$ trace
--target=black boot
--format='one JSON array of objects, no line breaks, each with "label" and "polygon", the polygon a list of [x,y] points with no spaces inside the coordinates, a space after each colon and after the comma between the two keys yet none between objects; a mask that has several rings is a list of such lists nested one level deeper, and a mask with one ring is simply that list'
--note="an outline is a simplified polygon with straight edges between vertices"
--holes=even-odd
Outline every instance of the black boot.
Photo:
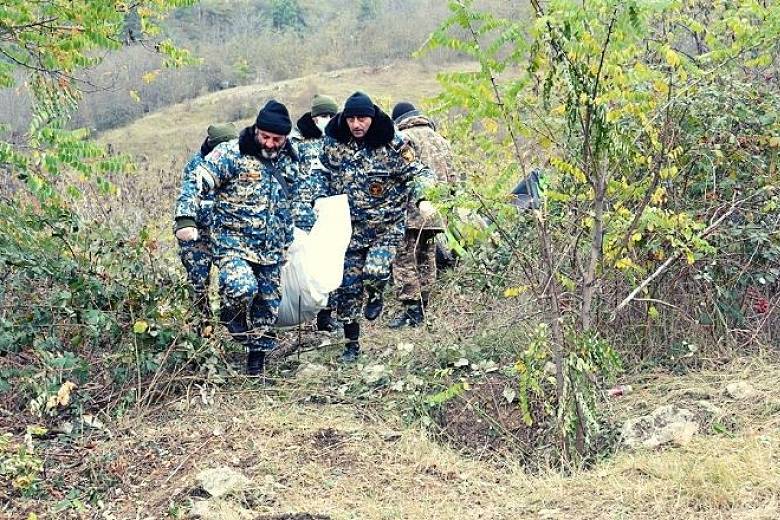
[{"label": "black boot", "polygon": [[359,323],[349,323],[344,325],[345,340],[347,340],[345,349],[340,358],[340,362],[347,364],[355,362],[359,355],[360,346],[359,343]]},{"label": "black boot", "polygon": [[399,329],[405,327],[416,327],[423,323],[424,319],[422,306],[419,301],[412,303],[408,303],[405,307],[403,313],[389,323],[388,327],[392,329]]},{"label": "black boot", "polygon": [[339,325],[337,321],[333,318],[331,309],[324,309],[319,311],[317,315],[316,322],[317,330],[327,332],[333,332],[337,330]]},{"label": "black boot", "polygon": [[364,310],[364,315],[367,320],[372,321],[376,320],[380,315],[383,309],[383,295],[381,290],[370,288],[367,290],[368,298]]},{"label": "black boot", "polygon": [[262,374],[264,370],[265,351],[259,350],[253,350],[248,352],[247,359],[247,375],[252,376],[258,376]]}]

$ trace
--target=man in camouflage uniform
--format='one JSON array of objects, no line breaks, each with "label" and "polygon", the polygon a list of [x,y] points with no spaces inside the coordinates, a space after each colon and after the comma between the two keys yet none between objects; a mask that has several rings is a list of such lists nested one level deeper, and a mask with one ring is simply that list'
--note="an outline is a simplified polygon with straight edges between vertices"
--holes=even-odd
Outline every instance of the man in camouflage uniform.
[{"label": "man in camouflage uniform", "polygon": [[[297,197],[294,203],[293,209],[296,227],[309,232],[315,224],[316,217],[313,207],[315,199],[327,195],[327,186],[324,178],[317,169],[312,169],[312,164],[317,161],[321,152],[324,137],[323,130],[338,111],[338,106],[334,100],[327,96],[317,94],[313,98],[311,104],[311,110],[299,118],[296,124],[296,128],[291,137],[301,159],[301,178],[297,183]],[[335,331],[338,326],[332,315],[333,302],[331,297],[328,308],[322,310],[318,313],[316,321],[317,330],[331,332]]]},{"label": "man in camouflage uniform", "polygon": [[272,99],[260,111],[253,126],[245,128],[237,139],[217,146],[196,169],[194,179],[184,187],[180,209],[176,216],[177,238],[184,241],[197,239],[195,216],[203,193],[214,193],[215,198],[211,239],[219,273],[219,289],[221,297],[221,319],[235,339],[247,348],[247,373],[258,376],[263,370],[265,353],[277,345],[276,335],[268,329],[276,322],[281,297],[280,286],[281,269],[293,235],[292,194],[289,182],[299,177],[299,157],[287,138],[292,126],[286,107]]},{"label": "man in camouflage uniform", "polygon": [[[420,325],[424,318],[423,308],[427,305],[431,287],[436,278],[436,244],[434,239],[437,234],[443,231],[443,224],[439,218],[425,219],[411,203],[408,209],[409,215],[403,244],[400,248],[393,267],[393,278],[399,289],[398,296],[404,307],[400,315],[389,324],[389,328],[397,328]],[[453,184],[458,180],[452,164],[452,153],[448,142],[436,131],[434,123],[408,102],[400,102],[393,108],[392,116],[397,128],[411,142],[420,161],[431,169],[435,175],[437,183]]]},{"label": "man in camouflage uniform", "polygon": [[[203,197],[196,211],[195,222],[198,233],[197,240],[185,242],[178,240],[179,250],[179,255],[188,277],[193,304],[200,317],[200,331],[202,335],[207,336],[211,334],[211,308],[208,296],[212,258],[209,229],[211,224],[213,200],[211,197]],[[205,157],[219,144],[237,138],[236,128],[231,124],[216,124],[208,127],[207,136],[201,146],[200,150],[193,155],[184,168],[182,178],[182,188],[193,182],[196,168],[203,162]],[[182,203],[182,195],[177,200],[177,215]]]},{"label": "man in camouflage uniform", "polygon": [[407,140],[395,132],[392,120],[363,93],[357,92],[346,101],[343,111],[328,123],[319,166],[328,181],[330,195],[346,194],[349,200],[353,233],[345,257],[344,279],[335,297],[338,318],[344,325],[346,348],[342,356],[343,362],[353,362],[359,354],[359,318],[364,299],[364,289],[368,299],[363,315],[370,320],[377,319],[383,307],[382,293],[390,277],[390,269],[397,247],[403,242],[407,204],[411,197],[425,215],[431,215],[434,211],[430,203],[422,199],[422,189],[432,181],[431,171],[417,160],[414,150]]}]

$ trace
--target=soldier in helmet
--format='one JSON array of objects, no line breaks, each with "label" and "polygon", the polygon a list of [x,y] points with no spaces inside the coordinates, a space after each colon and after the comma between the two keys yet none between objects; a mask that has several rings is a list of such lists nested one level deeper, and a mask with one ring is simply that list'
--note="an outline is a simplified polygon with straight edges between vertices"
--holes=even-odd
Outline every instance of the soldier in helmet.
[{"label": "soldier in helmet", "polygon": [[[360,310],[367,319],[372,321],[380,315],[383,307],[383,291],[390,277],[390,267],[398,246],[403,243],[407,203],[411,199],[424,215],[431,216],[434,212],[432,205],[423,198],[423,188],[432,181],[431,171],[417,160],[416,152],[407,139],[396,132],[391,119],[364,93],[356,92],[346,100],[343,111],[332,119],[325,130],[325,138],[318,167],[327,180],[330,195],[346,194],[349,201],[353,232],[345,257],[344,281],[335,296],[337,317],[344,325],[344,332],[347,343],[341,361],[354,362],[359,354]],[[368,300],[363,310],[364,299]]]},{"label": "soldier in helmet", "polygon": [[298,155],[287,138],[292,126],[287,107],[272,99],[259,112],[254,125],[244,129],[237,139],[218,145],[196,169],[193,181],[185,185],[176,217],[177,238],[183,242],[197,240],[196,211],[204,194],[214,193],[212,240],[214,254],[219,271],[219,290],[221,298],[221,320],[235,339],[247,348],[247,374],[257,375],[263,372],[265,353],[278,345],[275,333],[269,329],[276,321],[281,298],[280,283],[282,265],[293,236],[293,181],[300,176]]}]

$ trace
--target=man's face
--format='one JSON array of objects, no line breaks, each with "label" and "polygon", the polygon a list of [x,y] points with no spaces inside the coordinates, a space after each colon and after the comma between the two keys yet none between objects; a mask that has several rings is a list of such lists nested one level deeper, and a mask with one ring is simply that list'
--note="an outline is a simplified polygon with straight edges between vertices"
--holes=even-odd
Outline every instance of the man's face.
[{"label": "man's face", "polygon": [[347,123],[352,134],[356,139],[362,139],[366,134],[372,122],[372,118],[367,116],[355,116],[351,117],[347,117]]},{"label": "man's face", "polygon": [[286,142],[286,136],[269,132],[264,130],[255,129],[255,137],[261,149],[262,156],[267,159],[274,159],[278,156],[279,152]]}]

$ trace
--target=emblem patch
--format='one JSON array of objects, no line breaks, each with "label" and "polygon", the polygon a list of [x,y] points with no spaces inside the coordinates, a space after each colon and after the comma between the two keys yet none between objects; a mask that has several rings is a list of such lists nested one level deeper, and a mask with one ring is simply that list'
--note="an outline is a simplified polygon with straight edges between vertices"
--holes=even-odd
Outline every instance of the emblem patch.
[{"label": "emblem patch", "polygon": [[382,184],[378,182],[374,182],[369,185],[369,189],[368,190],[370,195],[377,197],[382,196],[383,192],[384,192],[384,188]]},{"label": "emblem patch", "polygon": [[403,159],[407,162],[413,162],[416,158],[414,150],[409,146],[407,145],[401,150],[400,154]]}]

